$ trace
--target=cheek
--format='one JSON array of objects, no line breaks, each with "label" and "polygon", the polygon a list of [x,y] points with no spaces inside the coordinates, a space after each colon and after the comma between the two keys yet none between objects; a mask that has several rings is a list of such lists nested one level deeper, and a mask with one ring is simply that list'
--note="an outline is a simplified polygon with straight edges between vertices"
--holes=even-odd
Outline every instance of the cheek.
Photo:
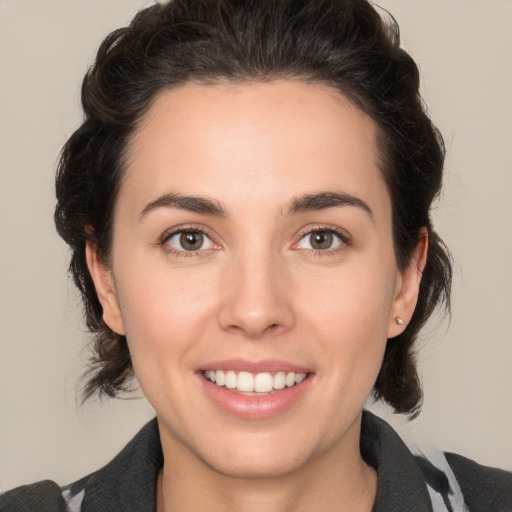
[{"label": "cheek", "polygon": [[361,264],[359,270],[356,265],[341,269],[330,271],[325,276],[310,274],[306,280],[302,280],[297,292],[297,306],[303,308],[303,316],[311,318],[327,329],[337,330],[343,328],[339,336],[350,334],[350,337],[364,337],[364,333],[379,332],[386,336],[389,316],[393,302],[395,283],[392,277],[395,271],[394,264],[380,264],[373,272],[371,266]]},{"label": "cheek", "polygon": [[121,312],[134,367],[146,360],[157,361],[165,354],[170,354],[176,360],[183,356],[190,347],[197,342],[205,331],[204,327],[214,306],[212,299],[215,295],[215,287],[210,279],[197,272],[169,272],[168,268],[150,265],[133,265],[128,268],[136,268],[137,272],[120,272],[117,289]]},{"label": "cheek", "polygon": [[304,330],[308,331],[317,342],[315,348],[329,356],[322,359],[325,363],[325,375],[334,375],[332,382],[338,385],[336,393],[344,400],[348,394],[363,403],[373,385],[380,369],[387,341],[388,323],[394,295],[394,280],[390,279],[395,269],[393,261],[374,267],[376,271],[368,271],[373,267],[361,264],[361,273],[355,264],[348,269],[332,272],[325,288],[313,286],[313,282],[322,282],[319,276],[301,286],[296,299],[302,310],[299,314],[304,323]]}]

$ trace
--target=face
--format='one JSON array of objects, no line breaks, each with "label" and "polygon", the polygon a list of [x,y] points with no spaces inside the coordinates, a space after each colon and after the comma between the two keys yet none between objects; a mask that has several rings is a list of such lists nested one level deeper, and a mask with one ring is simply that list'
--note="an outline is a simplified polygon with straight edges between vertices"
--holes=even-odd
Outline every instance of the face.
[{"label": "face", "polygon": [[358,456],[359,424],[362,407],[377,377],[388,337],[396,336],[403,328],[394,321],[397,315],[408,321],[413,311],[420,279],[416,260],[403,272],[398,271],[393,249],[390,199],[379,168],[373,121],[329,86],[280,81],[263,84],[227,85],[186,85],[160,94],[131,141],[128,163],[115,208],[113,241],[110,268],[102,264],[90,244],[87,257],[109,327],[126,335],[137,379],[157,414],[164,448],[185,460],[224,474],[243,476],[283,475],[332,456]]}]

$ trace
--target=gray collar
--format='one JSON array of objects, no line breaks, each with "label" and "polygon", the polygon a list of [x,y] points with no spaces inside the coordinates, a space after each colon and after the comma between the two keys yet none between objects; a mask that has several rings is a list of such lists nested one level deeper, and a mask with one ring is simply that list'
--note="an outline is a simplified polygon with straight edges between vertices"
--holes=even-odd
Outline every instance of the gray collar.
[{"label": "gray collar", "polygon": [[[117,512],[121,510],[128,512],[155,512],[155,484],[158,472],[163,463],[163,459],[156,418],[146,425],[113,461],[87,479],[85,496],[82,505],[82,512]],[[376,501],[373,512],[433,512],[428,491],[421,472],[413,456],[400,438],[389,425],[369,412],[364,411],[362,420],[361,453],[366,462],[378,471],[378,487]]]}]

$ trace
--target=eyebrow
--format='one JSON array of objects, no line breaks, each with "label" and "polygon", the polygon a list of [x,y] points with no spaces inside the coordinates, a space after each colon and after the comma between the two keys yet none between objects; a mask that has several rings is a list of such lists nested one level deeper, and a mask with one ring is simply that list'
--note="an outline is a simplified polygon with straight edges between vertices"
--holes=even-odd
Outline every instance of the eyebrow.
[{"label": "eyebrow", "polygon": [[[373,212],[366,202],[359,198],[343,192],[331,191],[302,195],[292,200],[287,213],[289,215],[322,210],[330,208],[339,207],[350,206],[359,208],[368,214],[373,220]],[[172,208],[221,217],[227,217],[228,213],[226,209],[219,201],[201,196],[189,195],[184,195],[177,193],[168,193],[147,204],[143,209],[139,215],[140,221],[151,212],[159,208]]]},{"label": "eyebrow", "polygon": [[333,191],[302,195],[293,200],[288,210],[288,214],[295,214],[326,209],[335,207],[348,206],[359,208],[366,212],[373,220],[373,212],[366,202],[355,196],[343,192]]},{"label": "eyebrow", "polygon": [[170,193],[164,195],[149,203],[145,206],[139,215],[139,220],[141,220],[151,212],[159,208],[172,208],[194,212],[207,214],[222,217],[227,217],[227,212],[220,202],[215,200],[199,196],[190,195],[190,196],[177,193]]}]

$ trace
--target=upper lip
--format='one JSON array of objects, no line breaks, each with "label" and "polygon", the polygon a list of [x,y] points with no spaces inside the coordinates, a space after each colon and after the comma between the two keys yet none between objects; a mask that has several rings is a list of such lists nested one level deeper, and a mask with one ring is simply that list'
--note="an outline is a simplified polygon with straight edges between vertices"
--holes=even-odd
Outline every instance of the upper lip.
[{"label": "upper lip", "polygon": [[299,373],[312,373],[312,369],[310,368],[285,361],[276,359],[268,359],[255,361],[236,358],[209,362],[200,366],[199,371],[209,371],[220,370],[225,371],[232,370],[238,372],[243,371],[254,374],[266,372],[273,373],[281,371]]}]

